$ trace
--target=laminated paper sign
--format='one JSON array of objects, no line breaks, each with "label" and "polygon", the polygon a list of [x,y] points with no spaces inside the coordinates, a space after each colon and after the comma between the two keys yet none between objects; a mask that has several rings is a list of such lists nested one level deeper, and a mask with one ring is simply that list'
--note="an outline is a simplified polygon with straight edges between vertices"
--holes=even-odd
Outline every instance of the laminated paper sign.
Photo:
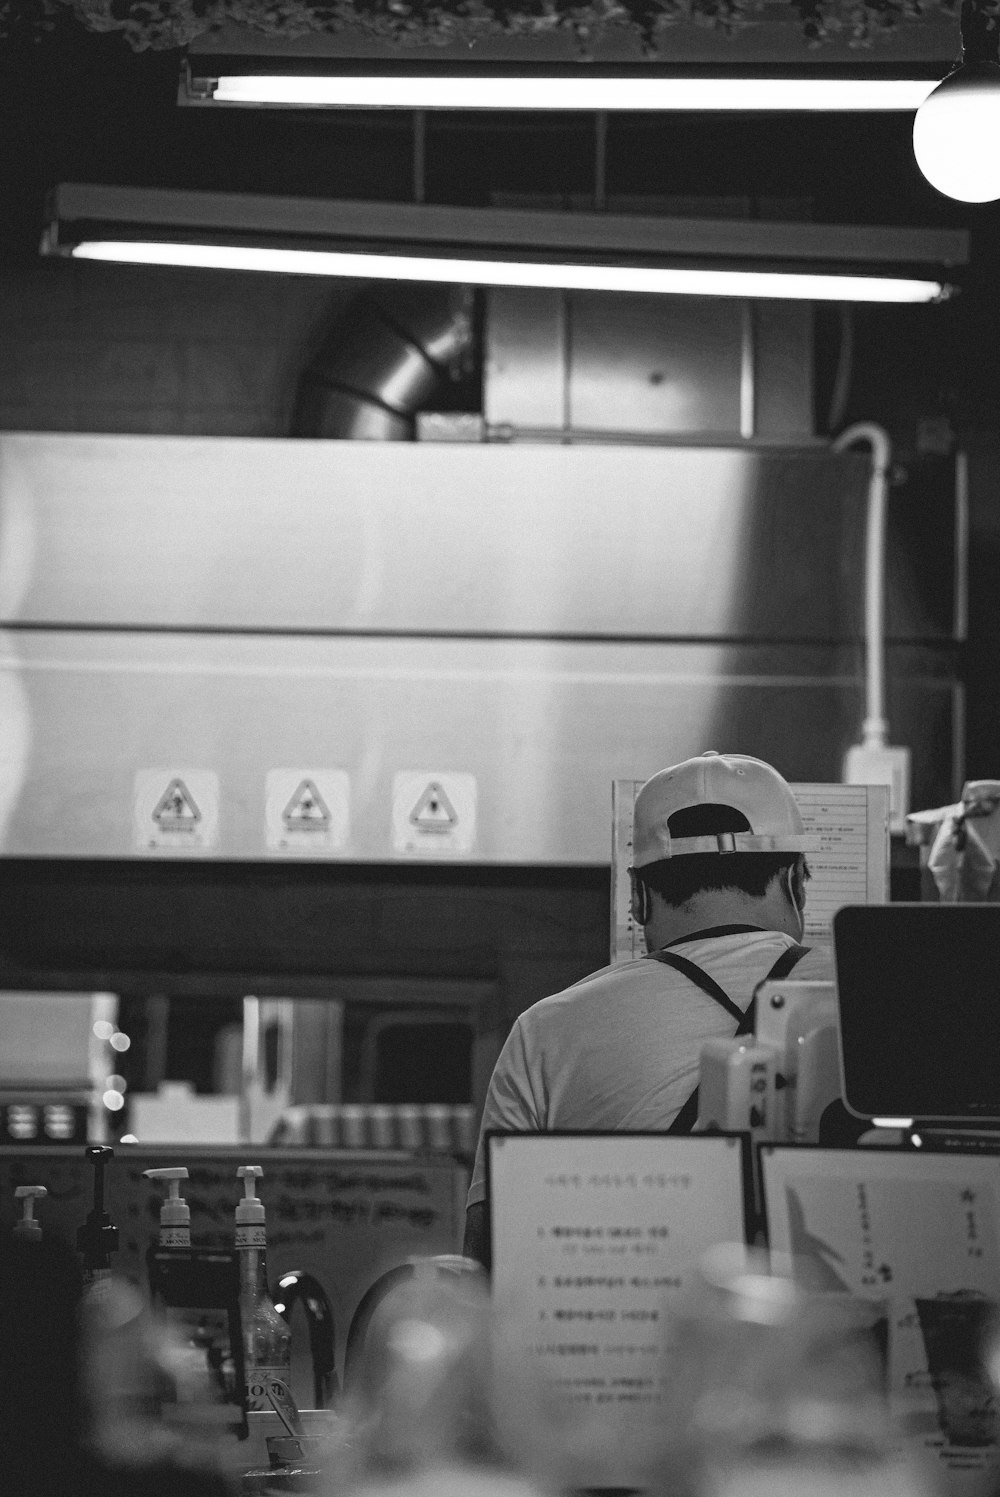
[{"label": "laminated paper sign", "polygon": [[600,1432],[600,1455],[590,1450],[585,1469],[570,1474],[570,1486],[613,1487],[637,1485],[643,1477],[643,1450],[656,1441],[664,1420],[664,1310],[684,1291],[703,1252],[719,1242],[744,1241],[744,1197],[749,1145],[742,1136],[680,1136],[620,1134],[489,1134],[487,1162],[493,1241],[493,1297],[501,1319],[528,1349],[539,1374],[581,1412],[593,1430]]},{"label": "laminated paper sign", "polygon": [[999,1468],[996,1399],[982,1360],[1000,1295],[1000,1158],[868,1148],[849,1150],[763,1145],[760,1155],[770,1248],[794,1255],[814,1284],[872,1301],[883,1324],[889,1401],[904,1445],[921,1453],[937,1468],[937,1487],[948,1497],[969,1497],[995,1489]]}]

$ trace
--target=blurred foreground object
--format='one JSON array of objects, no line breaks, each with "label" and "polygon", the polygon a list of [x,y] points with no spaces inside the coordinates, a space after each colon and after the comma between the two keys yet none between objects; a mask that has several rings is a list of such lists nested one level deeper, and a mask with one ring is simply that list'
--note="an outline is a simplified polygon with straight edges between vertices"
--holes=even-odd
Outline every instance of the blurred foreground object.
[{"label": "blurred foreground object", "polygon": [[[120,1300],[114,1283],[102,1303],[85,1305],[81,1316],[83,1278],[77,1258],[68,1245],[55,1237],[38,1242],[10,1238],[0,1243],[0,1367],[6,1392],[3,1402],[3,1473],[0,1490],[32,1497],[226,1497],[229,1488],[220,1476],[200,1466],[165,1433],[151,1440],[156,1423],[138,1418],[133,1395],[149,1388],[151,1374],[145,1362],[146,1332],[133,1318],[138,1307],[129,1286]],[[131,1409],[124,1419],[116,1396],[124,1389]],[[134,1314],[122,1322],[118,1310],[125,1304]],[[127,1385],[132,1373],[139,1377],[139,1389]]]},{"label": "blurred foreground object", "polygon": [[531,1477],[543,1444],[538,1404],[521,1397],[531,1384],[530,1373],[508,1356],[490,1309],[487,1276],[478,1264],[455,1255],[413,1260],[386,1273],[355,1337],[351,1367],[345,1367],[345,1412],[352,1434],[325,1476],[329,1494],[358,1491],[433,1497],[537,1497],[538,1489]]},{"label": "blurred foreground object", "polygon": [[677,1497],[780,1497],[807,1492],[813,1497],[929,1497],[932,1489],[920,1470],[899,1454],[896,1433],[890,1420],[885,1388],[887,1318],[879,1302],[804,1288],[787,1273],[769,1272],[766,1257],[737,1244],[723,1244],[706,1255],[686,1308],[674,1316],[666,1357],[666,1439],[653,1489]]},{"label": "blurred foreground object", "polygon": [[931,881],[925,895],[949,903],[976,902],[1000,902],[1000,780],[966,781],[959,804],[913,813],[906,818],[907,840],[921,846],[921,862],[925,880]]}]

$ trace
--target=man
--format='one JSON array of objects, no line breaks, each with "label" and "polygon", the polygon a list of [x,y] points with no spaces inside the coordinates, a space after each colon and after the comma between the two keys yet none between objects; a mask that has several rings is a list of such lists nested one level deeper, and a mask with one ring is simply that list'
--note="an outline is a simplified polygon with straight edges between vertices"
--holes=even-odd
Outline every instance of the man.
[{"label": "man", "polygon": [[515,1021],[490,1081],[467,1207],[465,1254],[485,1262],[488,1256],[483,1135],[487,1129],[522,1131],[690,1131],[697,1115],[697,1085],[701,1048],[707,1040],[751,1030],[753,992],[765,978],[785,976],[794,966],[796,978],[829,979],[832,974],[826,957],[802,947],[807,841],[798,807],[787,783],[773,767],[753,757],[707,753],[655,774],[638,792],[633,820],[632,914],[644,930],[648,957],[604,968],[530,1008]]}]

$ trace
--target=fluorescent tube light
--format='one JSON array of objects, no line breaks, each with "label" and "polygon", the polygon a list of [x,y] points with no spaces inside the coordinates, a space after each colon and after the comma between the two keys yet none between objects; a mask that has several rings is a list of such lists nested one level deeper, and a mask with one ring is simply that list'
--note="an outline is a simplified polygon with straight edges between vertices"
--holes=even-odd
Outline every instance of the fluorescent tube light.
[{"label": "fluorescent tube light", "polygon": [[928,303],[952,294],[950,269],[968,262],[968,234],[960,230],[537,211],[114,187],[63,183],[50,193],[41,253],[123,262],[380,280],[749,298]]},{"label": "fluorescent tube light", "polygon": [[831,112],[844,111],[916,111],[936,85],[936,79],[824,77],[595,77],[380,75],[355,73],[343,75],[281,75],[225,74],[209,86],[208,95],[215,103],[298,107],[504,110],[707,111]]},{"label": "fluorescent tube light", "polygon": [[872,302],[927,303],[947,298],[951,289],[939,280],[872,275],[818,274],[807,271],[771,271],[552,263],[527,259],[510,261],[425,255],[381,254],[217,244],[116,240],[83,240],[69,250],[77,258],[134,263],[369,279],[710,296]]}]

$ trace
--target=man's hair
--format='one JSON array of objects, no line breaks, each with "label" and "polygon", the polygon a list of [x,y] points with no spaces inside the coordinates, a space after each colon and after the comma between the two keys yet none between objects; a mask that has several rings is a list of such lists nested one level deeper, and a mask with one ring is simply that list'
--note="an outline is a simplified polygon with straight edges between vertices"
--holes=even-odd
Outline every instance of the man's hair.
[{"label": "man's hair", "polygon": [[784,870],[792,868],[804,857],[802,853],[752,853],[710,854],[684,855],[652,863],[636,871],[639,878],[673,907],[680,907],[698,893],[733,889],[755,897],[763,897],[773,878]]},{"label": "man's hair", "polygon": [[[681,855],[656,861],[636,870],[637,876],[672,907],[680,907],[697,894],[732,889],[754,897],[763,897],[774,877],[798,864],[804,855],[798,852],[744,853],[701,853]],[[744,815],[733,807],[704,803],[676,812],[669,818],[668,826],[672,837],[692,837],[750,830],[750,824]]]}]

